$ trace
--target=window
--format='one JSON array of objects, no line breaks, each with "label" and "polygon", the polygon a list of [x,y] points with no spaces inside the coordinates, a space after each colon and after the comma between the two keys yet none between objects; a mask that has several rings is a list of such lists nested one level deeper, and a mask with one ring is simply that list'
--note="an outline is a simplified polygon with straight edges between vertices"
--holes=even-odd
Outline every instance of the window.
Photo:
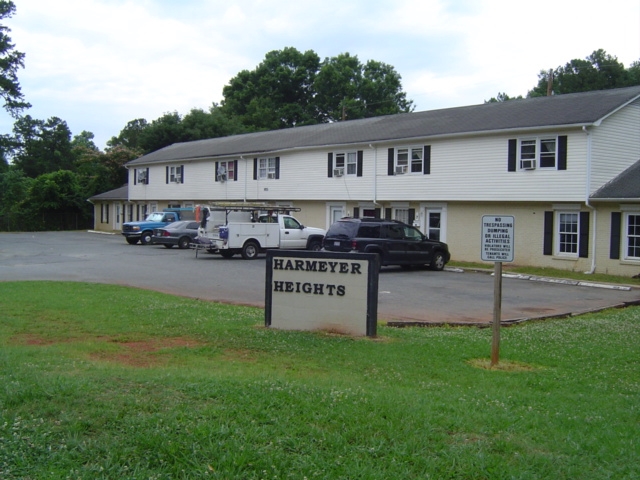
[{"label": "window", "polygon": [[285,229],[300,229],[300,224],[294,219],[290,217],[285,217],[283,218],[284,222],[284,225]]},{"label": "window", "polygon": [[353,151],[355,152],[336,153],[335,158],[335,169],[343,169],[344,173],[348,175],[357,175],[357,152]]},{"label": "window", "polygon": [[560,212],[558,215],[558,252],[561,256],[564,254],[573,256],[578,254],[579,226],[579,217],[578,213],[564,213]]},{"label": "window", "polygon": [[395,211],[394,219],[398,220],[405,223],[410,223],[409,214],[409,209],[407,208],[396,208]]},{"label": "window", "polygon": [[183,175],[184,171],[183,166],[166,166],[166,183],[183,183]]},{"label": "window", "polygon": [[555,136],[554,138],[524,139],[520,141],[520,169],[534,169],[537,165],[541,168],[556,168],[557,144]]},{"label": "window", "polygon": [[627,214],[626,219],[626,235],[625,244],[626,259],[632,260],[636,260],[640,259],[640,214],[634,214]]},{"label": "window", "polygon": [[398,174],[403,173],[423,173],[423,147],[413,147],[411,148],[398,148],[396,156],[395,172]]},{"label": "window", "polygon": [[262,158],[258,159],[258,179],[276,179],[276,157],[270,158]]},{"label": "window", "polygon": [[109,208],[110,208],[109,204],[101,204],[101,223],[109,223]]},{"label": "window", "polygon": [[442,212],[433,210],[427,210],[427,235],[429,239],[433,240],[440,241],[441,235],[441,218]]},{"label": "window", "polygon": [[220,162],[216,162],[216,181],[222,182],[235,180],[236,176],[236,169],[237,161],[224,161]]}]

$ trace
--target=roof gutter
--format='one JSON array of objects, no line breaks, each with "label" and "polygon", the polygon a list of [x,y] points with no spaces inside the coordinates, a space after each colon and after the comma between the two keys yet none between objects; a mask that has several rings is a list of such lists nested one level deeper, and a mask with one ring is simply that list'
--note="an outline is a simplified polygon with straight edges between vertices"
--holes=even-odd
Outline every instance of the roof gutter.
[{"label": "roof gutter", "polygon": [[585,192],[585,206],[593,212],[592,233],[592,246],[591,250],[592,260],[590,270],[583,273],[592,274],[596,271],[596,256],[597,234],[597,209],[590,204],[591,177],[592,169],[592,137],[590,131],[585,124],[581,130],[587,135],[587,154]]}]

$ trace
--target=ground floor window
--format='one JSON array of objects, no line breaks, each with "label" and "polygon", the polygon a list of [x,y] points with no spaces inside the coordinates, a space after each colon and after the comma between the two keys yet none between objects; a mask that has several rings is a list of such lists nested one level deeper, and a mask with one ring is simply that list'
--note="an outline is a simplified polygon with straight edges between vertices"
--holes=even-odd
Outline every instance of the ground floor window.
[{"label": "ground floor window", "polygon": [[579,228],[579,213],[568,213],[558,212],[558,253],[562,255],[578,255]]},{"label": "ground floor window", "polygon": [[405,223],[410,223],[409,214],[409,209],[407,208],[396,208],[394,212],[394,219]]},{"label": "ground floor window", "polygon": [[640,214],[627,214],[626,219],[626,236],[625,240],[626,246],[626,258],[628,259],[635,260],[640,259]]},{"label": "ground floor window", "polygon": [[101,223],[109,223],[109,204],[101,204]]}]

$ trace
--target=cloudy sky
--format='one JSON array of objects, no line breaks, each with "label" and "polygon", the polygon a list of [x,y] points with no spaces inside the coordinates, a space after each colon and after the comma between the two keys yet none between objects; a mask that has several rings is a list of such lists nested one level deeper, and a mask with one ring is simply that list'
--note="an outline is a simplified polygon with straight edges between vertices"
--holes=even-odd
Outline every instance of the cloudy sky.
[{"label": "cloudy sky", "polygon": [[[539,71],[560,66],[575,58],[583,58],[601,48],[627,66],[640,59],[640,0],[610,0],[596,4],[574,0],[537,0],[531,3],[506,0],[159,0],[15,0],[17,14],[5,21],[17,50],[26,53],[26,67],[18,72],[25,99],[34,106],[25,113],[42,120],[55,116],[66,121],[74,135],[84,130],[92,132],[100,149],[131,120],[141,118],[151,121],[168,112],[188,113],[193,107],[205,109],[222,100],[222,87],[241,70],[253,70],[269,51],[292,47],[302,52],[313,49],[322,59],[347,52],[358,57],[362,63],[370,59],[390,64],[402,77],[403,87],[419,111],[482,103],[500,92],[523,96],[537,83]],[[0,115],[0,133],[10,133],[14,121],[2,111]]]}]

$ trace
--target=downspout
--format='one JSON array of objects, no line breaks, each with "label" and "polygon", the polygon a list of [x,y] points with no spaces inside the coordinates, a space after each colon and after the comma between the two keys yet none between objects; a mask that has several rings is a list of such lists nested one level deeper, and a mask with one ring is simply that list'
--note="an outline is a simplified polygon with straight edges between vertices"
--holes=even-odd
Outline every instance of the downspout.
[{"label": "downspout", "polygon": [[[245,161],[244,170],[245,170],[244,181],[244,187],[243,202],[246,203],[247,201],[247,184],[248,166],[246,161]],[[241,160],[245,160],[243,157],[241,154],[240,159]]]},{"label": "downspout", "polygon": [[593,274],[596,269],[597,233],[597,210],[590,203],[590,190],[591,184],[592,162],[592,137],[590,132],[585,125],[581,128],[587,136],[587,170],[586,175],[585,198],[585,206],[593,212],[592,233],[592,261],[590,270],[584,273],[589,274]]}]

